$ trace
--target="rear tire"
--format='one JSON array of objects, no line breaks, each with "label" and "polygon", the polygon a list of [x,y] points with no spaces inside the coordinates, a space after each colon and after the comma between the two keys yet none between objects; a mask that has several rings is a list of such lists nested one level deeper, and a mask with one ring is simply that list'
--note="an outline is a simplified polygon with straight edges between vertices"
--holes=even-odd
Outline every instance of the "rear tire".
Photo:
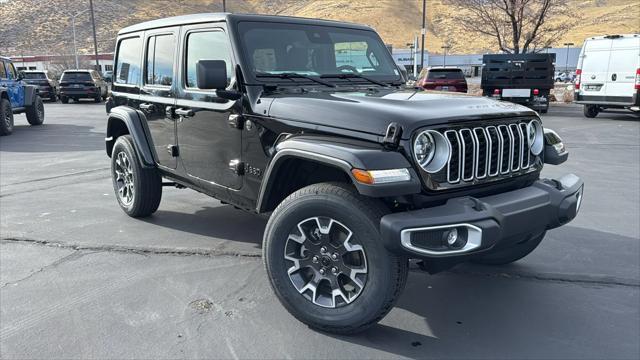
[{"label": "rear tire", "polygon": [[599,111],[599,108],[595,105],[584,105],[583,110],[584,116],[588,118],[594,118],[598,115]]},{"label": "rear tire", "polygon": [[55,102],[53,103],[57,102],[57,97],[54,93],[50,98],[49,100],[52,102]]},{"label": "rear tire", "polygon": [[523,243],[519,243],[512,247],[492,253],[487,254],[473,260],[473,262],[486,265],[504,265],[512,263],[525,257],[535,250],[539,244],[540,244],[546,233],[546,231],[541,234]]},{"label": "rear tire", "polygon": [[264,236],[263,257],[271,285],[283,306],[296,318],[313,328],[339,334],[348,334],[360,332],[377,323],[392,309],[406,282],[408,267],[407,259],[388,252],[380,240],[379,220],[387,211],[379,201],[360,196],[350,185],[334,183],[322,183],[308,186],[293,193],[278,206],[269,219]]},{"label": "rear tire", "polygon": [[0,98],[0,136],[10,135],[12,133],[14,125],[14,120],[11,105],[9,101],[4,98]]},{"label": "rear tire", "polygon": [[112,152],[111,165],[112,180],[115,194],[119,204],[123,211],[132,217],[145,217],[151,215],[158,209],[162,195],[162,188],[161,177],[156,168],[143,168],[139,161],[134,145],[133,141],[130,135],[122,135],[116,141]]},{"label": "rear tire", "polygon": [[31,106],[27,107],[25,113],[28,121],[30,125],[34,126],[38,126],[43,124],[45,118],[45,114],[44,105],[42,100],[40,96],[36,95],[33,103]]},{"label": "rear tire", "polygon": [[63,104],[68,104],[69,102],[69,98],[65,97],[66,96],[62,96],[61,95],[60,100]]}]

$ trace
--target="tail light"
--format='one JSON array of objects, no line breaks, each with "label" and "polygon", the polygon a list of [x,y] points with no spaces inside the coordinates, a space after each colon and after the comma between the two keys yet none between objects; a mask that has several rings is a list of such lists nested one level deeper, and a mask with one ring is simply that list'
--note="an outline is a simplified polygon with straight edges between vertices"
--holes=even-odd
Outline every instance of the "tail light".
[{"label": "tail light", "polygon": [[499,96],[500,94],[500,89],[494,89],[493,95],[495,96]]},{"label": "tail light", "polygon": [[533,91],[533,95],[537,95],[535,96],[539,95],[539,89],[534,89]]},{"label": "tail light", "polygon": [[[576,73],[575,88],[576,90],[580,89],[581,77],[582,70],[577,68]],[[636,74],[636,87],[638,83],[638,81],[637,83],[638,77]]]},{"label": "tail light", "polygon": [[636,71],[635,82],[635,88],[636,90],[640,90],[640,69],[639,67]]}]

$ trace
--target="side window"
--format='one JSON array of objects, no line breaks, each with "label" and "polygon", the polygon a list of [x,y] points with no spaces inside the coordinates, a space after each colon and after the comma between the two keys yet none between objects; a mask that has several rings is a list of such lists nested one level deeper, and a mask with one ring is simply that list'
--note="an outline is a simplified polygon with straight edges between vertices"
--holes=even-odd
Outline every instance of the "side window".
[{"label": "side window", "polygon": [[7,74],[5,69],[5,65],[4,62],[0,61],[0,78],[5,79],[3,78],[7,78]]},{"label": "side window", "polygon": [[152,85],[171,86],[173,78],[173,69],[175,46],[175,39],[174,35],[158,35],[149,37],[147,48],[145,64],[145,84]]},{"label": "side window", "polygon": [[8,70],[11,78],[15,80],[17,79],[18,75],[16,68],[15,68],[13,63],[8,63]]},{"label": "side window", "polygon": [[120,41],[118,48],[116,67],[116,75],[113,81],[118,84],[127,84],[138,85],[141,72],[140,67],[139,60],[141,49],[141,42],[140,38],[128,38]]},{"label": "side window", "polygon": [[234,76],[233,65],[231,59],[231,53],[229,41],[226,35],[223,31],[203,31],[199,32],[193,32],[188,34],[186,44],[186,88],[196,88],[196,65],[199,60],[224,60],[227,65],[227,74],[229,83]]}]

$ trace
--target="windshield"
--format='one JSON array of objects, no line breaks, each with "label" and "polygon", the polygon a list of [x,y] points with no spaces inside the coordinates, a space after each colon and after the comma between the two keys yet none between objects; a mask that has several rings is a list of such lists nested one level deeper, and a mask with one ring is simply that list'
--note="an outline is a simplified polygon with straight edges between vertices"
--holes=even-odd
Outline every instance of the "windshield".
[{"label": "windshield", "polygon": [[87,72],[64,72],[62,76],[61,81],[81,81],[88,82],[92,81],[92,79],[89,73]]},{"label": "windshield", "polygon": [[24,78],[27,79],[46,79],[46,77],[44,73],[30,73],[26,72],[28,73],[24,73]]},{"label": "windshield", "polygon": [[[282,81],[275,77],[264,77],[264,75],[273,75],[291,73],[317,77],[340,74],[356,74],[380,81],[400,81],[400,75],[387,49],[374,31],[345,28],[286,23],[248,22],[240,22],[239,29],[245,60],[255,75],[259,76],[261,81]],[[348,82],[364,81],[354,78],[325,78],[325,81]]]}]

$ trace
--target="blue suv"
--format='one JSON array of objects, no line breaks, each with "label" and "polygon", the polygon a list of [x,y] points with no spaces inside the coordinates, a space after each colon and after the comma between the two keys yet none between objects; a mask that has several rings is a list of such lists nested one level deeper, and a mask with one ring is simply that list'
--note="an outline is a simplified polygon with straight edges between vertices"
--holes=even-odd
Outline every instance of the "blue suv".
[{"label": "blue suv", "polygon": [[13,114],[25,113],[28,121],[30,125],[41,125],[44,121],[45,114],[43,102],[38,94],[37,87],[26,84],[23,80],[24,75],[16,70],[14,65],[9,58],[0,56],[0,136],[12,134],[13,128]]}]

